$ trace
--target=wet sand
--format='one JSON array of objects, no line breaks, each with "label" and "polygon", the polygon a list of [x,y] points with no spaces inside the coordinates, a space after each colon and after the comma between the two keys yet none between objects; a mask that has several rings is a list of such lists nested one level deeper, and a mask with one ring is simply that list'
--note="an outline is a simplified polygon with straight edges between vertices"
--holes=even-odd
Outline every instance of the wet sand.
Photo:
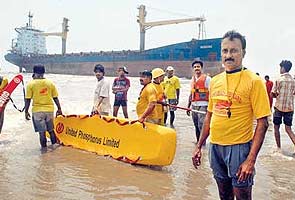
[{"label": "wet sand", "polygon": [[[130,165],[113,159],[69,147],[61,146],[53,150],[49,149],[45,154],[40,151],[38,136],[33,130],[32,122],[24,120],[24,114],[16,111],[9,102],[6,111],[6,115],[2,133],[0,137],[0,195],[2,200],[21,199],[140,199],[218,199],[217,188],[209,167],[206,147],[203,152],[202,165],[199,170],[195,170],[191,162],[191,158],[195,143],[194,128],[191,118],[186,115],[185,111],[176,110],[175,128],[177,132],[177,146],[175,158],[172,164],[161,169]],[[271,126],[267,134],[256,165],[256,175],[253,193],[254,199],[295,199],[295,179],[292,174],[295,169],[295,158],[291,156],[294,148],[286,133],[282,132],[282,153],[276,152],[275,143]],[[87,76],[53,75],[50,74],[46,76],[53,80],[57,85],[64,114],[87,114],[91,111],[93,94],[96,83],[95,77]],[[131,118],[135,118],[135,106],[138,95],[141,88],[138,78],[131,78],[131,86],[128,98],[129,114]],[[182,79],[182,85],[180,106],[186,106],[189,89],[189,81]],[[21,86],[13,93],[13,98],[18,105],[22,105],[22,95]],[[25,81],[32,79],[30,74],[25,74]],[[122,116],[121,109],[118,114]],[[8,74],[10,78],[14,75]]]}]

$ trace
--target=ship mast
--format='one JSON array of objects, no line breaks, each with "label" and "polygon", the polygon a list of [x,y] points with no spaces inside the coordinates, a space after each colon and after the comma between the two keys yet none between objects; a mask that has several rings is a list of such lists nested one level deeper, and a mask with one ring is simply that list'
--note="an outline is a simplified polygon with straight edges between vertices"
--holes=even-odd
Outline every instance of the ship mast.
[{"label": "ship mast", "polygon": [[29,18],[29,23],[27,25],[28,27],[32,27],[32,20],[33,16],[30,11],[28,16]]},{"label": "ship mast", "polygon": [[[145,48],[145,31],[153,27],[157,26],[173,24],[177,24],[182,23],[194,21],[200,21],[202,28],[203,26],[203,24],[206,19],[203,17],[190,18],[182,19],[169,20],[150,22],[146,22],[145,19],[147,12],[145,11],[145,7],[144,5],[140,5],[138,9],[139,9],[139,13],[137,21],[139,23],[140,29],[140,51],[143,51]],[[202,30],[202,34],[203,36],[203,32]],[[199,35],[200,37],[200,33],[199,31]]]}]

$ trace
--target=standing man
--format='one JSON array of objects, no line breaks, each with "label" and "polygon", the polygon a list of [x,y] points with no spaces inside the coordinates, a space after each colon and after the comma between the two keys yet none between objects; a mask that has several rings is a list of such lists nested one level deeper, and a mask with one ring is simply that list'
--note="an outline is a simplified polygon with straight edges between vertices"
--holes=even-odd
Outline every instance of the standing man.
[{"label": "standing man", "polygon": [[272,108],[273,100],[272,94],[271,93],[273,86],[273,82],[269,80],[269,76],[267,75],[265,76],[265,80],[266,82],[265,83],[268,95],[269,100],[270,108]]},{"label": "standing man", "polygon": [[157,119],[161,122],[158,124],[163,125],[164,125],[164,108],[163,104],[165,100],[164,90],[161,84],[164,80],[165,72],[160,68],[155,68],[152,70],[153,84],[156,90],[157,94],[157,103],[155,107],[157,114]]},{"label": "standing man", "polygon": [[[191,92],[189,96],[188,102],[188,106],[186,107],[190,108],[191,106],[192,110],[194,110],[206,112],[207,110],[208,103],[209,97],[209,90],[208,90],[210,83],[211,78],[207,75],[202,72],[203,66],[203,62],[198,60],[192,63],[193,73],[193,75],[191,81]],[[192,117],[195,128],[195,132],[197,141],[196,144],[199,141],[200,135],[205,117],[205,115],[201,113],[192,112]],[[190,116],[190,111],[187,111],[187,115]]]},{"label": "standing man", "polygon": [[[6,87],[8,83],[8,79],[6,77],[0,76],[0,92],[2,92],[5,87]],[[1,112],[0,110],[0,135],[1,133],[4,121],[4,116],[5,106],[2,110]]]},{"label": "standing man", "polygon": [[[212,79],[210,85],[208,111],[206,115],[200,139],[193,154],[193,163],[196,168],[201,164],[201,146],[210,134],[209,158],[210,164],[218,187],[220,199],[234,199],[235,196],[237,200],[246,199],[252,199],[252,188],[254,176],[254,168],[258,153],[263,143],[268,124],[267,117],[271,114],[266,89],[262,79],[242,65],[242,61],[246,52],[246,40],[241,34],[235,31],[229,31],[222,37],[221,50],[222,63],[226,70]],[[253,118],[257,119],[257,125],[253,134]]]},{"label": "standing man", "polygon": [[115,98],[113,110],[113,116],[116,117],[117,117],[119,107],[122,106],[123,113],[125,118],[128,118],[127,105],[127,92],[130,86],[130,82],[128,78],[127,78],[125,74],[128,74],[127,68],[124,66],[118,68],[118,72],[117,70],[119,76],[116,78],[115,79],[113,83],[112,90],[115,95]]},{"label": "standing man", "polygon": [[281,146],[280,137],[280,124],[282,124],[282,118],[285,125],[285,129],[287,133],[294,145],[295,145],[295,136],[291,128],[292,124],[294,109],[294,102],[295,86],[295,82],[291,75],[290,76],[289,72],[292,66],[292,62],[285,60],[283,60],[280,64],[280,71],[281,77],[276,80],[273,88],[272,91],[273,96],[276,98],[274,109],[275,110],[273,116],[274,130],[275,138],[277,146],[280,150]]},{"label": "standing man", "polygon": [[144,70],[146,71],[140,72],[140,84],[144,86],[141,90],[136,107],[136,111],[138,116],[138,121],[142,123],[146,121],[152,123],[156,124],[160,124],[160,120],[157,117],[157,113],[155,108],[157,103],[157,92],[154,86],[151,82],[152,78],[152,74],[150,71]]},{"label": "standing man", "polygon": [[[174,69],[172,66],[168,66],[166,70],[167,76],[168,77],[165,77],[163,84],[164,91],[167,101],[168,99],[168,104],[174,105],[178,105],[179,101],[180,89],[180,82],[178,77],[174,75]],[[170,117],[170,125],[173,126],[174,121],[176,108],[172,107],[169,107]],[[168,114],[168,112],[165,112],[164,115],[164,123],[165,125],[167,120]]]},{"label": "standing man", "polygon": [[100,64],[96,64],[94,68],[94,72],[98,82],[95,90],[94,97],[94,103],[92,111],[92,114],[107,115],[111,112],[111,108],[109,96],[110,88],[108,81],[106,81],[104,77],[105,73],[104,67]]},{"label": "standing man", "polygon": [[39,132],[41,148],[45,150],[47,146],[46,131],[48,131],[50,135],[50,139],[53,146],[57,141],[56,136],[54,132],[54,125],[53,121],[54,117],[53,113],[54,111],[54,107],[53,100],[57,107],[56,115],[61,115],[62,112],[58,97],[58,92],[54,83],[48,79],[44,78],[45,69],[43,65],[37,65],[33,67],[34,79],[28,83],[27,88],[25,99],[25,118],[30,121],[30,115],[28,111],[30,106],[31,98],[33,101],[32,114],[32,118],[35,132]]}]

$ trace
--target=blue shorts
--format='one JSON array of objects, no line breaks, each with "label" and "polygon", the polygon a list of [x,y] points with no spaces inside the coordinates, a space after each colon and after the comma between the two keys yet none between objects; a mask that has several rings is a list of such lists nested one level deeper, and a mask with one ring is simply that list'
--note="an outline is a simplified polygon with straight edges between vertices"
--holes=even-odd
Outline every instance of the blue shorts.
[{"label": "blue shorts", "polygon": [[293,111],[289,112],[285,112],[279,111],[276,107],[275,109],[274,107],[275,111],[273,115],[273,122],[275,125],[279,125],[282,124],[282,119],[283,117],[283,121],[286,126],[292,126],[293,114],[294,112]]},{"label": "blue shorts", "polygon": [[54,117],[53,112],[37,112],[32,114],[32,119],[34,127],[35,132],[44,132],[49,131],[47,132],[53,131],[54,127],[54,125],[53,121]]},{"label": "blue shorts", "polygon": [[115,100],[114,102],[114,106],[118,106],[118,107],[122,106],[123,107],[127,106],[127,100]]},{"label": "blue shorts", "polygon": [[209,158],[210,166],[212,169],[214,177],[217,181],[222,182],[227,181],[231,181],[233,187],[251,187],[254,183],[254,175],[247,180],[242,182],[238,182],[238,178],[236,174],[240,165],[245,161],[250,151],[251,146],[252,142],[241,144],[224,146],[210,143],[209,148]]},{"label": "blue shorts", "polygon": [[[168,99],[168,103],[172,105],[177,105],[177,99]],[[175,111],[178,109],[174,107],[169,107],[169,111]]]}]

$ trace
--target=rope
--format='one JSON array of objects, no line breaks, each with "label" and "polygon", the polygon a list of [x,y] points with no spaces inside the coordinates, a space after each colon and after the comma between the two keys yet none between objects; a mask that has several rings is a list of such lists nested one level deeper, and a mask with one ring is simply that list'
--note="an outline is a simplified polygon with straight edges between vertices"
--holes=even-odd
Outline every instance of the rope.
[{"label": "rope", "polygon": [[[15,109],[19,111],[19,112],[23,112],[25,108],[25,104],[24,107],[21,109],[19,109],[16,105],[11,97],[9,97],[9,98],[13,105]],[[21,81],[23,88],[23,94],[25,100],[25,92],[24,81],[23,80]]]}]

